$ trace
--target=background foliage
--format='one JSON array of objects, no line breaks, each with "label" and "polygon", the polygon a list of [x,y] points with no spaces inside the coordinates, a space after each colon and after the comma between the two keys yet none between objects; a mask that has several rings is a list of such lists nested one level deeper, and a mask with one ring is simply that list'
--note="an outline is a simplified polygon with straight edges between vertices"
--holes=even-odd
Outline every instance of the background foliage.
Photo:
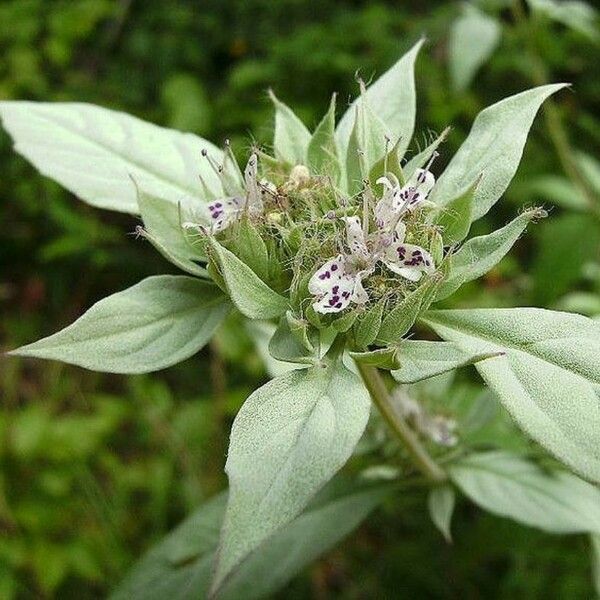
[{"label": "background foliage", "polygon": [[[467,88],[457,91],[452,33],[463,8],[454,2],[348,2],[293,0],[168,1],[148,4],[131,0],[5,0],[0,6],[0,98],[87,101],[122,110],[160,124],[195,132],[220,144],[227,136],[242,153],[254,134],[260,142],[269,138],[272,115],[266,92],[270,86],[313,127],[326,109],[331,91],[338,91],[341,104],[356,91],[355,70],[366,78],[383,71],[424,32],[430,40],[417,65],[418,125],[423,142],[450,123],[454,127],[434,171],[451,157],[479,109],[531,85],[540,77],[573,83],[573,93],[564,93],[557,115],[572,143],[568,157],[598,200],[600,170],[592,157],[600,146],[600,128],[592,107],[600,106],[599,43],[592,33],[541,14],[533,23],[503,0],[477,3],[500,24],[498,46]],[[126,377],[96,374],[59,364],[3,358],[0,367],[0,464],[0,598],[102,598],[121,578],[136,557],[224,483],[222,469],[230,421],[248,392],[267,379],[259,359],[232,319],[209,349],[176,367],[152,376]],[[555,538],[487,515],[464,503],[459,506],[451,548],[430,525],[423,494],[408,493],[394,498],[347,541],[292,583],[281,598],[397,597],[400,592],[426,598],[590,597],[588,548],[584,537]],[[75,200],[12,153],[7,135],[0,135],[0,220],[3,224],[0,258],[1,346],[8,349],[56,331],[108,292],[118,291],[151,274],[171,272],[170,266],[133,233],[138,222],[132,217],[98,211]],[[452,306],[503,306],[535,304],[600,314],[600,223],[584,202],[548,124],[538,118],[517,177],[500,209],[476,224],[482,231],[503,225],[521,205],[542,202],[555,207],[548,222],[538,225],[513,253],[482,281],[465,286],[452,300]]]}]

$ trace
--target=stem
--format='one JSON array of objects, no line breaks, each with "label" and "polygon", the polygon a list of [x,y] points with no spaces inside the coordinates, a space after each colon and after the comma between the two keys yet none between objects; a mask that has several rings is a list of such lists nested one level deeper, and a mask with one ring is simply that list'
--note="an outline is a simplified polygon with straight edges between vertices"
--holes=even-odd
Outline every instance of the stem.
[{"label": "stem", "polygon": [[389,426],[407,450],[416,466],[430,481],[439,482],[447,479],[446,474],[429,454],[402,416],[396,411],[392,405],[389,393],[381,375],[377,368],[356,362],[357,367],[374,403]]},{"label": "stem", "polygon": [[[543,113],[547,129],[558,158],[565,173],[586,200],[595,216],[600,219],[600,199],[581,171],[573,157],[574,153],[569,141],[567,133],[564,127],[558,107],[552,98],[548,98],[544,104]],[[520,0],[514,0],[512,4],[512,11],[515,22],[521,31],[531,65],[531,79],[534,84],[539,86],[549,84],[549,79],[546,67],[539,53],[536,45],[533,19],[529,19]]]}]

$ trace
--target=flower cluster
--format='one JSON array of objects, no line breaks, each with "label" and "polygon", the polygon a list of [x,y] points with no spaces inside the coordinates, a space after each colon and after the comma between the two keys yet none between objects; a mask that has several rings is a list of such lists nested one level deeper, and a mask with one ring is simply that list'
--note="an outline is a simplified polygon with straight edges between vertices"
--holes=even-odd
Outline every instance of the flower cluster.
[{"label": "flower cluster", "polygon": [[[363,285],[363,279],[373,273],[378,263],[382,263],[390,271],[413,282],[419,281],[423,274],[435,271],[434,259],[427,250],[417,245],[405,243],[406,227],[403,217],[424,203],[435,182],[433,174],[427,169],[417,169],[409,181],[403,187],[392,173],[380,178],[376,182],[383,187],[383,195],[374,208],[372,220],[367,217],[362,220],[356,216],[342,217],[346,225],[346,245],[348,250],[325,262],[314,274],[309,283],[309,291],[316,299],[312,307],[319,313],[335,313],[343,310],[353,303],[361,305],[367,303],[369,299]],[[371,231],[371,220],[374,226]]]}]

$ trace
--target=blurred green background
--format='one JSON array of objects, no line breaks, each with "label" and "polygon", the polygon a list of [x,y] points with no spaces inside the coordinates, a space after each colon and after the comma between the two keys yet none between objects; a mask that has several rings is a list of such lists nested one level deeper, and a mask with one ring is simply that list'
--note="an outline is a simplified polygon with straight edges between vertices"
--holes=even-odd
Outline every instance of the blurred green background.
[{"label": "blurred green background", "polygon": [[[600,168],[598,164],[600,88],[598,31],[589,15],[531,14],[527,6],[499,0],[475,4],[499,25],[498,47],[464,90],[453,84],[452,35],[463,8],[456,2],[391,1],[225,0],[143,2],[139,0],[3,0],[0,4],[0,99],[86,101],[125,111],[160,124],[194,132],[220,144],[228,136],[241,154],[252,139],[269,140],[273,120],[266,92],[270,86],[313,128],[336,90],[342,106],[356,90],[355,70],[367,79],[384,71],[424,33],[429,38],[416,66],[419,103],[416,141],[423,143],[450,123],[454,128],[433,171],[439,172],[464,138],[475,115],[488,104],[545,80],[572,82],[572,91],[563,92],[552,110],[536,120],[518,176],[494,214],[477,223],[478,232],[501,226],[525,204],[542,203],[551,209],[551,218],[536,226],[511,255],[481,281],[465,287],[451,302],[456,306],[540,305],[600,315]],[[0,362],[0,598],[101,598],[118,583],[135,559],[206,498],[226,484],[222,472],[230,422],[244,398],[267,377],[251,345],[231,322],[208,349],[177,367],[149,376],[100,375],[65,365],[3,357]],[[407,496],[390,503],[349,539],[284,589],[280,598],[590,598],[589,553],[584,537],[555,538],[488,515],[463,502],[456,515],[454,545],[448,546],[430,524],[422,495]],[[133,217],[93,210],[38,174],[12,151],[8,136],[0,132],[0,346],[6,350],[48,334],[69,323],[95,301],[152,274],[174,271],[147,243],[131,234],[139,222]]]}]

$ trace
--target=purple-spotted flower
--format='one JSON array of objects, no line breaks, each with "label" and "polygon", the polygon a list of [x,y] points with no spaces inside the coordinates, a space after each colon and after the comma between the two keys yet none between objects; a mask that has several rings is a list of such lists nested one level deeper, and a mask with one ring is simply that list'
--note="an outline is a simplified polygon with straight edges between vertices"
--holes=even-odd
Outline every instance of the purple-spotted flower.
[{"label": "purple-spotted flower", "polygon": [[[319,313],[334,313],[346,309],[351,303],[360,304],[368,303],[368,295],[363,286],[363,279],[374,272],[379,261],[392,272],[412,281],[419,281],[424,273],[432,272],[435,268],[433,259],[428,251],[416,245],[405,243],[406,226],[400,219],[417,194],[423,201],[432,185],[432,178],[422,172],[417,172],[414,183],[393,191],[393,185],[385,188],[384,195],[375,208],[375,218],[376,230],[368,234],[357,216],[343,217],[346,225],[346,240],[349,250],[348,254],[340,254],[329,260],[314,273],[309,282],[308,288],[310,293],[317,298],[312,307]],[[404,200],[397,202],[398,190]],[[427,186],[425,192],[421,186]]]},{"label": "purple-spotted flower", "polygon": [[[263,198],[265,194],[275,193],[276,189],[272,183],[265,180],[258,181],[258,154],[252,153],[248,161],[243,176],[245,190],[240,190],[240,195],[224,197],[216,199],[207,206],[210,223],[210,232],[214,234],[221,232],[235,222],[245,213],[251,216],[259,216],[263,211]],[[187,222],[182,225],[186,228],[202,228],[198,223]]]}]

